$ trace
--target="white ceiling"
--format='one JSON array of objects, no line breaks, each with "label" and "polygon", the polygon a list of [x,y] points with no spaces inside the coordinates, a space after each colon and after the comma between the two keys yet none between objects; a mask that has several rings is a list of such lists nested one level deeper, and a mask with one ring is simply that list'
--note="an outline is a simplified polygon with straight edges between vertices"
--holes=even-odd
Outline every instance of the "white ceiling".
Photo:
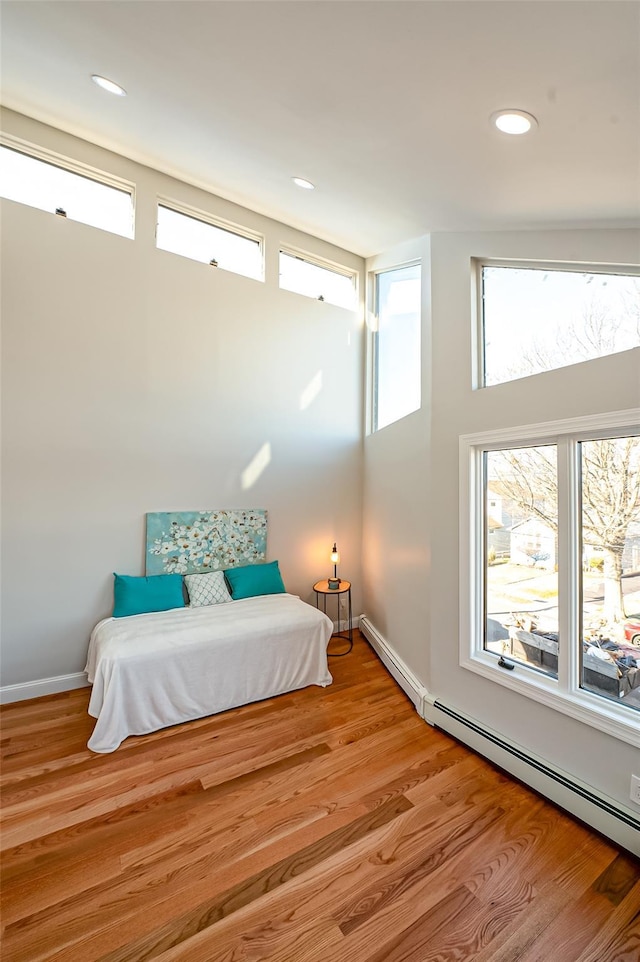
[{"label": "white ceiling", "polygon": [[[352,0],[159,0],[94,0],[90,2],[5,0],[1,3],[2,103],[366,256],[430,231],[636,225],[640,216],[640,3],[611,0]],[[502,107],[523,108],[538,117],[539,129],[525,137],[509,137],[491,128],[488,115]],[[111,97],[90,82],[90,73],[99,73],[125,86],[128,98]],[[291,176],[303,176],[318,185],[313,193],[293,186]]]}]

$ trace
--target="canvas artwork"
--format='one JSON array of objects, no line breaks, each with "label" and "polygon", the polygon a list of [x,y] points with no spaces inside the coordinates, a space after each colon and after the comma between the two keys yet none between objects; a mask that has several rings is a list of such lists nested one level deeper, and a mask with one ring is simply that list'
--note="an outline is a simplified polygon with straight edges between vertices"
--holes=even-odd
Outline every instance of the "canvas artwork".
[{"label": "canvas artwork", "polygon": [[227,510],[176,512],[154,512],[146,514],[146,575],[176,573],[185,574],[206,572],[260,562],[266,560],[267,511],[263,509],[237,509]]}]

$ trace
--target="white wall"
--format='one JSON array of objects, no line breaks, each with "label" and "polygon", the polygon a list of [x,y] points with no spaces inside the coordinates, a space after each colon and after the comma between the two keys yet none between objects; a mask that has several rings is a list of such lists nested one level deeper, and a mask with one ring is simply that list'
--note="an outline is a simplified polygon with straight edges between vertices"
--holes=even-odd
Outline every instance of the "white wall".
[{"label": "white wall", "polygon": [[[111,572],[143,573],[144,512],[154,510],[255,506],[270,511],[268,558],[279,558],[288,589],[312,601],[312,582],[328,574],[328,549],[335,538],[342,554],[341,574],[354,582],[354,611],[364,611],[400,657],[432,693],[619,801],[627,802],[629,774],[637,763],[633,748],[458,667],[458,436],[481,430],[631,407],[640,403],[640,354],[638,350],[480,391],[471,391],[471,256],[630,263],[640,260],[640,234],[631,231],[457,234],[437,234],[386,254],[367,265],[373,270],[423,259],[423,401],[421,410],[365,439],[362,471],[362,370],[364,335],[359,315],[277,290],[277,249],[286,242],[361,270],[360,258],[54,130],[6,111],[4,130],[137,183],[137,228],[134,242],[7,201],[2,201],[3,446],[2,663],[4,686],[83,670],[90,627],[111,610]],[[155,202],[158,192],[266,234],[267,276],[264,285],[154,249]],[[266,441],[271,445],[272,461],[250,489],[242,488],[242,474]],[[320,374],[321,390],[309,406],[301,410],[302,392]]]},{"label": "white wall", "polygon": [[[268,558],[279,560],[287,589],[314,603],[313,582],[330,574],[329,551],[336,539],[342,556],[341,575],[354,583],[354,612],[360,609],[360,583],[363,329],[362,311],[351,312],[278,289],[278,245],[287,243],[361,271],[364,263],[356,256],[19,115],[5,111],[2,128],[9,133],[137,183],[136,240],[129,240],[9,201],[2,201],[3,451],[2,684],[6,686],[83,670],[91,626],[112,610],[112,571],[140,575],[144,570],[144,517],[146,511],[261,506],[269,512]],[[265,234],[268,272],[264,284],[154,249],[156,194],[168,196]],[[271,446],[271,461],[251,487],[243,487],[243,473],[266,442]],[[321,388],[307,407],[301,406],[301,397],[314,378]]]},{"label": "white wall", "polygon": [[422,367],[421,406],[419,410],[365,438],[363,510],[363,568],[364,612],[382,636],[390,641],[396,651],[423,683],[428,683],[430,630],[430,530],[431,512],[426,509],[430,502],[429,442],[431,425],[431,365],[429,239],[423,238],[412,243],[401,245],[367,262],[371,287],[369,301],[373,303],[373,273],[418,260],[422,262],[422,318],[421,347]]},{"label": "white wall", "polygon": [[[483,430],[636,407],[640,402],[640,349],[478,391],[471,390],[473,320],[470,263],[474,256],[632,264],[640,262],[640,232],[630,231],[569,231],[517,233],[433,234],[430,239],[430,262],[424,262],[431,281],[431,308],[425,318],[423,336],[431,339],[432,365],[423,375],[431,390],[425,397],[433,410],[422,411],[365,439],[364,541],[374,530],[376,553],[363,552],[364,607],[382,636],[434,695],[611,797],[629,805],[629,774],[637,770],[637,749],[458,667],[459,607],[458,436]],[[379,582],[394,584],[404,576],[399,560],[417,551],[425,530],[429,535],[411,592],[383,591]],[[412,525],[393,525],[393,513],[399,497],[404,518],[411,517]],[[423,451],[419,464],[411,460],[411,452]],[[396,457],[400,445],[407,455],[404,463]],[[381,579],[371,567],[386,565]]]}]

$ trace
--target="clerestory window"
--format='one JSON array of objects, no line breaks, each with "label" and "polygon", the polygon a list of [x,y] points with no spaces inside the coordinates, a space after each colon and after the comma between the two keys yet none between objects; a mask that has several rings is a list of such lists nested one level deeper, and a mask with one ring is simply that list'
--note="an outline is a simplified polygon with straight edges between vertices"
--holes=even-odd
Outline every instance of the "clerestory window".
[{"label": "clerestory window", "polygon": [[599,266],[586,269],[556,264],[520,264],[492,261],[476,261],[481,338],[479,386],[486,387],[631,349],[640,346],[640,268]]},{"label": "clerestory window", "polygon": [[421,404],[421,267],[419,263],[383,271],[374,275],[374,310],[375,322],[372,334],[372,405],[371,430],[377,431],[418,410]]},{"label": "clerestory window", "polygon": [[357,299],[357,274],[350,270],[326,263],[297,251],[281,249],[279,253],[279,285],[282,289],[351,310],[356,309]]},{"label": "clerestory window", "polygon": [[132,185],[45,151],[32,154],[14,145],[5,145],[0,146],[0,196],[66,218],[130,238],[134,237],[134,189]]},{"label": "clerestory window", "polygon": [[175,207],[159,202],[157,212],[156,245],[159,249],[184,256],[208,265],[258,280],[263,280],[263,240],[261,236],[235,226],[216,221],[204,213]]}]

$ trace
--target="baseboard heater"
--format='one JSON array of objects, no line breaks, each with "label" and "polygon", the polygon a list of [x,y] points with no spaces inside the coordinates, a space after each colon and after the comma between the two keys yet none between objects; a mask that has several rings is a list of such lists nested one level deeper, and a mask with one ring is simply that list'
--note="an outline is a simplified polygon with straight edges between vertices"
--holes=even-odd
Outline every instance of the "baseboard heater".
[{"label": "baseboard heater", "polygon": [[556,803],[582,821],[635,854],[640,856],[640,818],[632,811],[590,788],[531,754],[437,699],[427,699],[423,716],[435,726],[452,735],[543,795]]}]

